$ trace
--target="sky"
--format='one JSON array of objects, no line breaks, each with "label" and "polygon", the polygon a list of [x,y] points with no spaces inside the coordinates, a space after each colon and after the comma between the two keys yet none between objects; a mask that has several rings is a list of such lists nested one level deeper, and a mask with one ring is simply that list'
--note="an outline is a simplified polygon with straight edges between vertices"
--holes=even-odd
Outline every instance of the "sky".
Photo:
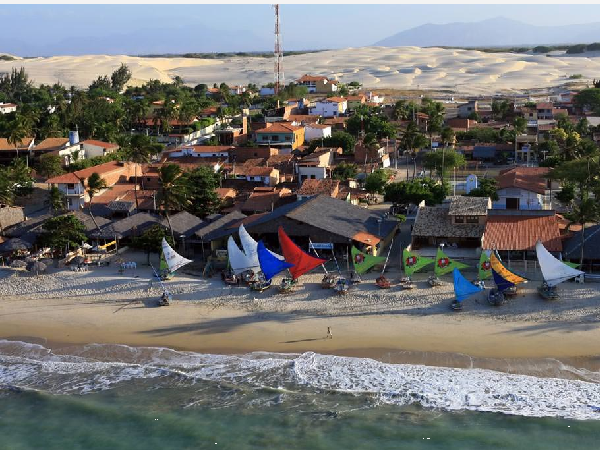
[{"label": "sky", "polygon": [[[0,40],[0,52],[16,53],[22,56],[46,56],[50,54],[74,54],[89,53],[89,49],[102,53],[122,53],[185,52],[271,50],[273,43],[273,9],[269,4],[252,5],[123,5],[3,5],[0,9],[0,19],[3,25],[3,36]],[[404,30],[427,23],[471,22],[501,16],[537,25],[561,25],[600,22],[600,5],[338,5],[284,5],[280,6],[284,50],[296,50],[368,46],[379,40]]]}]

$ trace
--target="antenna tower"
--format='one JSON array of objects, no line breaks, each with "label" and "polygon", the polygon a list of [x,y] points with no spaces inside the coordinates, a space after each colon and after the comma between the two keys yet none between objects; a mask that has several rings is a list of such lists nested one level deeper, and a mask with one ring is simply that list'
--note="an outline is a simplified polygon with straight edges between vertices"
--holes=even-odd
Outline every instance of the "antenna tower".
[{"label": "antenna tower", "polygon": [[283,54],[281,42],[279,8],[279,4],[273,5],[275,12],[275,36],[274,55],[275,59],[274,66],[274,90],[276,96],[280,89],[280,88],[284,86],[283,58]]}]

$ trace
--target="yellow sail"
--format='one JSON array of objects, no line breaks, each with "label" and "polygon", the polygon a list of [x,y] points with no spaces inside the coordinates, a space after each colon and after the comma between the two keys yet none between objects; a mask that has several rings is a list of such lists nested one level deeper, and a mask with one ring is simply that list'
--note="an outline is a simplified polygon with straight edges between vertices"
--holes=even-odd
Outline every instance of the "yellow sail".
[{"label": "yellow sail", "polygon": [[503,265],[494,252],[492,252],[490,256],[491,268],[503,278],[509,282],[516,285],[528,281],[522,277],[517,275],[510,271]]}]

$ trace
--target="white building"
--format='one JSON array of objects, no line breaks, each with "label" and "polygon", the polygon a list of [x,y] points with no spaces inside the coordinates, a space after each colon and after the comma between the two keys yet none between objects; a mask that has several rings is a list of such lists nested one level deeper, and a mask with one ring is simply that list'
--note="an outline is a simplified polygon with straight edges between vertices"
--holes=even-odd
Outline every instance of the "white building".
[{"label": "white building", "polygon": [[228,158],[230,150],[234,147],[231,146],[184,146],[172,151],[168,152],[168,157],[171,158],[185,157],[214,158]]},{"label": "white building", "polygon": [[6,114],[14,112],[16,112],[17,108],[17,105],[12,103],[4,103],[0,102],[0,113],[2,114]]},{"label": "white building", "polygon": [[341,115],[346,113],[347,109],[347,99],[340,97],[330,97],[316,102],[314,107],[309,109],[309,115],[319,115],[323,117],[337,117]]},{"label": "white building", "polygon": [[81,142],[81,150],[83,150],[84,156],[87,159],[100,156],[104,156],[108,154],[116,152],[120,147],[119,145],[111,143],[95,140],[86,140]]},{"label": "white building", "polygon": [[314,139],[323,139],[331,137],[332,132],[331,125],[318,124],[307,124],[305,127],[305,141],[310,141]]}]

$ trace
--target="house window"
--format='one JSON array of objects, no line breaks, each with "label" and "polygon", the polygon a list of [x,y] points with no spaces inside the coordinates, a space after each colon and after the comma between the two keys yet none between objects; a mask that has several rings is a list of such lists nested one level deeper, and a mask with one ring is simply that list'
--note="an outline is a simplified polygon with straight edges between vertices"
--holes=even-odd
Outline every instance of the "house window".
[{"label": "house window", "polygon": [[286,141],[291,141],[291,137],[288,135],[286,135],[285,138]]},{"label": "house window", "polygon": [[454,222],[458,224],[461,224],[465,222],[465,217],[463,216],[458,216],[458,214],[455,218]]},{"label": "house window", "polygon": [[478,224],[479,222],[479,217],[477,216],[466,216],[466,218],[465,219],[467,224]]},{"label": "house window", "polygon": [[310,178],[312,179],[316,179],[316,176],[315,175],[311,175]]},{"label": "house window", "polygon": [[272,135],[272,140],[275,141],[279,141],[279,136],[277,135]]},{"label": "house window", "polygon": [[520,199],[518,198],[506,198],[506,209],[514,209],[518,210],[520,206]]},{"label": "house window", "polygon": [[75,184],[67,184],[67,189],[69,190],[73,190],[75,186],[73,185]]},{"label": "house window", "polygon": [[303,181],[307,179],[309,177],[306,175],[301,175],[301,180]]}]

